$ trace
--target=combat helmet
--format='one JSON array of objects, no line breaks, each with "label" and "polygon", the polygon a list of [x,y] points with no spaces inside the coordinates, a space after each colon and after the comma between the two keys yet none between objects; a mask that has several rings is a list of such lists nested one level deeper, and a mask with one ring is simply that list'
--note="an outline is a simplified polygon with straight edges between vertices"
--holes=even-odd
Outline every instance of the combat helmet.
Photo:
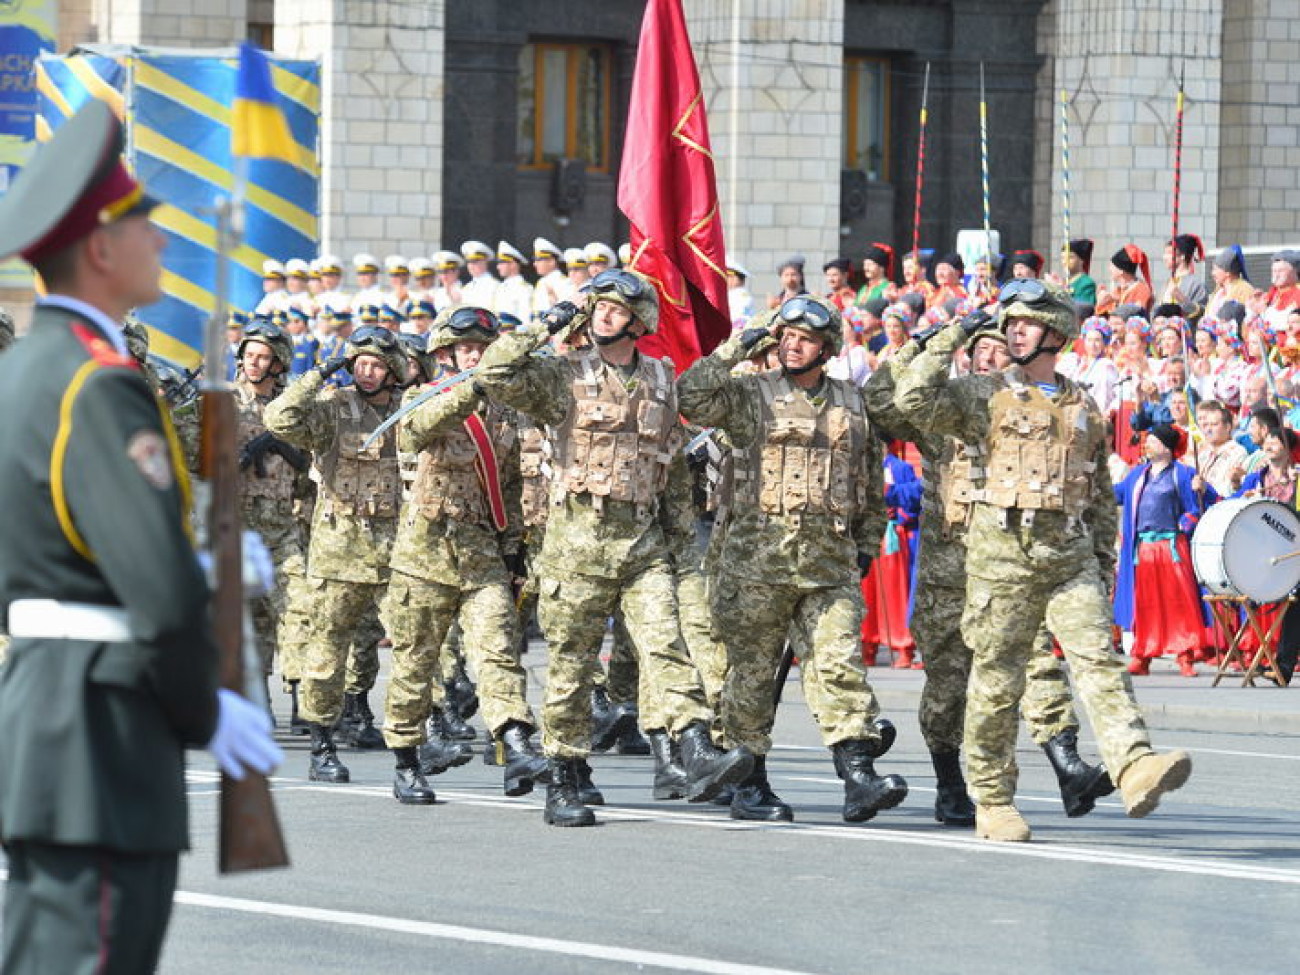
[{"label": "combat helmet", "polygon": [[138,363],[143,366],[148,358],[150,342],[147,330],[143,323],[133,316],[128,315],[123,319],[122,334],[131,357]]},{"label": "combat helmet", "polygon": [[647,334],[656,333],[659,320],[659,301],[655,288],[648,278],[637,272],[624,269],[610,269],[597,274],[589,283],[584,290],[593,300],[607,300],[626,308],[644,328]]},{"label": "combat helmet", "polygon": [[812,295],[802,294],[788,299],[780,305],[773,320],[773,333],[778,336],[786,327],[795,328],[822,339],[825,343],[824,350],[827,357],[837,355],[841,350],[843,341],[842,330],[842,318],[839,310],[829,303]]},{"label": "combat helmet", "polygon": [[1037,279],[1013,279],[1002,286],[999,296],[998,326],[1004,331],[1009,320],[1016,317],[1026,317],[1036,320],[1071,342],[1080,335],[1077,305],[1068,289]]},{"label": "combat helmet", "polygon": [[428,349],[428,335],[415,333],[398,333],[397,337],[404,349],[409,359],[414,362],[422,373],[415,381],[431,381],[438,371],[438,364]]},{"label": "combat helmet", "polygon": [[770,332],[777,315],[777,309],[764,309],[753,316],[745,325],[745,329],[756,328],[764,328],[769,329],[769,334],[761,338],[748,349],[748,357],[754,359],[764,355],[778,344],[776,336]]},{"label": "combat helmet", "polygon": [[344,358],[350,370],[356,358],[362,355],[370,355],[381,359],[388,367],[391,376],[399,384],[406,382],[409,370],[409,361],[397,335],[389,329],[377,326],[366,326],[356,330],[348,337],[344,352]]},{"label": "combat helmet", "polygon": [[267,346],[272,352],[276,361],[282,366],[282,371],[287,372],[291,367],[294,352],[292,340],[281,327],[266,319],[255,319],[244,327],[236,351],[236,362],[241,361],[246,345],[251,342],[258,342]]},{"label": "combat helmet", "polygon": [[485,309],[473,306],[461,305],[447,308],[438,314],[428,334],[427,349],[429,353],[452,346],[461,341],[482,342],[489,345],[500,336],[500,322],[495,314]]}]

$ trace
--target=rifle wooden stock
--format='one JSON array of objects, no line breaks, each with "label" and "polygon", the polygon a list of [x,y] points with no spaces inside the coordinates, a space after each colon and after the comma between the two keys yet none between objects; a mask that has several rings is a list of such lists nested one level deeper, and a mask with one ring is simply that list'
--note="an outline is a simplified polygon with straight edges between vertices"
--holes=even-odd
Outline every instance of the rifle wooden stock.
[{"label": "rifle wooden stock", "polygon": [[[208,539],[214,565],[215,583],[212,605],[212,619],[220,655],[221,686],[247,696],[244,660],[242,532],[235,444],[237,421],[234,395],[228,390],[207,389],[203,392],[202,469],[210,487],[211,503],[208,518]],[[266,777],[251,771],[240,781],[223,774],[221,782],[219,869],[222,873],[287,866],[288,857]]]}]

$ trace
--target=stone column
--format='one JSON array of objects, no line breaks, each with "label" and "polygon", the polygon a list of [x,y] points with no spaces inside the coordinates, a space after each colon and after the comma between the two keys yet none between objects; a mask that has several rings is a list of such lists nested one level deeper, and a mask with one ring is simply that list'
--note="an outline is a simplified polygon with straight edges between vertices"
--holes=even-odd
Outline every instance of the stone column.
[{"label": "stone column", "polygon": [[821,262],[840,251],[839,224],[844,0],[692,0],[686,13],[705,97],[729,257],[743,263],[753,274],[748,285],[758,301],[777,290],[776,264],[795,251],[807,256],[809,286],[819,286]]},{"label": "stone column", "polygon": [[348,260],[354,252],[366,250],[382,260],[387,253],[428,256],[441,235],[443,149],[443,88],[445,0],[416,4],[392,4],[370,0],[276,0],[275,42],[277,53],[297,58],[320,58],[322,66],[321,147],[321,248]]}]

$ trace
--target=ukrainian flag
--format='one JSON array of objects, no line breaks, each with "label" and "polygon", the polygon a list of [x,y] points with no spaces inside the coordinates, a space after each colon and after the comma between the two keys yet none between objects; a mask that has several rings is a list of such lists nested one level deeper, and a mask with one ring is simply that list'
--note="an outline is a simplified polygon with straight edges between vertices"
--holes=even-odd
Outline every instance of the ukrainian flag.
[{"label": "ukrainian flag", "polygon": [[265,55],[245,41],[240,47],[239,64],[231,124],[232,154],[238,157],[281,160],[295,164],[299,157],[298,149],[277,99],[276,91],[272,83],[270,67]]}]

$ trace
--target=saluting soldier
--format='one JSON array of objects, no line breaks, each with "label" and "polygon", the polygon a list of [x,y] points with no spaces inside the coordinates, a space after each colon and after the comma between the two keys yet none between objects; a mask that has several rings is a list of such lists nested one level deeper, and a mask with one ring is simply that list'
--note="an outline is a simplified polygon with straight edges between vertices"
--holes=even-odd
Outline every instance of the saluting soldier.
[{"label": "saluting soldier", "polygon": [[13,973],[155,970],[169,917],[180,851],[188,847],[184,748],[207,745],[227,773],[242,778],[247,766],[268,773],[279,760],[266,713],[232,692],[218,689],[217,651],[208,617],[208,589],[188,532],[189,485],[170,424],[123,343],[120,322],[131,308],[159,300],[163,236],[148,218],[154,203],[121,163],[122,127],[104,102],[92,100],[39,149],[0,202],[0,256],[20,255],[40,273],[48,294],[37,303],[30,332],[0,363],[0,611],[14,640],[0,679],[0,831],[9,863],[3,930],[3,971]]},{"label": "saluting soldier", "polygon": [[1186,752],[1154,752],[1124,664],[1111,650],[1111,606],[1107,586],[1114,573],[1117,512],[1107,464],[1106,423],[1087,392],[1055,371],[1058,354],[1078,336],[1077,310],[1068,290],[1036,280],[1019,280],[1002,287],[998,319],[1015,367],[1003,372],[950,378],[951,355],[990,320],[981,311],[953,323],[932,340],[897,381],[896,405],[921,431],[951,435],[978,449],[985,464],[973,483],[974,494],[967,537],[967,595],[961,634],[974,653],[963,732],[970,783],[976,802],[976,835],[992,840],[1028,842],[1030,829],[1015,807],[1017,711],[1038,629],[1045,623],[1063,649],[1110,773],[1114,776],[1130,817],[1148,816],[1164,794],[1182,786],[1192,771]]},{"label": "saluting soldier", "polygon": [[[394,432],[390,431],[367,449],[362,443],[396,406],[396,389],[407,381],[409,364],[396,335],[385,328],[369,327],[352,332],[343,358],[311,370],[265,408],[265,426],[274,435],[314,454],[319,493],[313,513],[303,611],[309,622],[301,660],[301,710],[311,729],[310,779],[318,781],[348,782],[351,774],[338,758],[332,729],[343,713],[345,691],[352,690],[354,706],[365,727],[372,723],[368,702],[359,696],[372,685],[377,658],[365,665],[360,688],[347,673],[348,648],[359,626],[378,607],[388,582],[390,557],[401,500],[401,479]],[[353,387],[324,387],[327,376],[345,365],[355,378]],[[373,659],[372,641],[359,638],[358,643]]]},{"label": "saluting soldier", "polygon": [[[736,819],[791,820],[794,812],[771,789],[765,766],[775,714],[773,679],[791,625],[798,628],[801,664],[810,704],[845,788],[843,819],[859,823],[901,803],[908,789],[900,775],[878,776],[873,763],[889,746],[875,720],[880,712],[859,651],[863,604],[860,586],[885,529],[880,454],[857,386],[825,375],[825,364],[839,349],[843,325],[836,307],[806,294],[783,301],[770,324],[749,327],[688,368],[679,381],[682,414],[691,422],[722,428],[734,448],[734,496],[710,597],[716,635],[727,644],[728,671],[722,694],[722,721],[726,743],[744,745],[758,755],[752,774],[736,790],[730,813]],[[781,368],[753,375],[731,375],[731,369],[771,336],[777,339]]]},{"label": "saluting soldier", "polygon": [[593,282],[587,299],[593,347],[558,356],[532,356],[540,341],[571,326],[579,310],[573,305],[560,305],[539,335],[517,334],[501,338],[485,353],[479,378],[491,398],[524,411],[551,427],[554,464],[550,513],[540,559],[539,618],[551,652],[543,718],[544,748],[552,764],[544,820],[558,826],[591,826],[596,819],[579,796],[591,739],[591,691],[607,617],[621,607],[664,728],[681,745],[688,797],[704,801],[750,773],[753,757],[743,748],[724,753],[713,744],[709,729],[713,716],[679,634],[673,573],[658,511],[682,437],[671,363],[638,354],[635,340],[658,327],[658,298],[648,280],[632,272],[609,271]]}]

